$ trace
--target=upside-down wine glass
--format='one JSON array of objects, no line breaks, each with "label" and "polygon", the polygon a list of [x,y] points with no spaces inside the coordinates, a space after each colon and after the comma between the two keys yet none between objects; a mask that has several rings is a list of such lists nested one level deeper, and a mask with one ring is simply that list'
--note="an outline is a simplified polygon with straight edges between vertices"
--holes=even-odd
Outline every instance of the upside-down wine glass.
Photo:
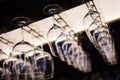
[{"label": "upside-down wine glass", "polygon": [[3,62],[3,71],[4,69],[3,79],[6,78],[5,80],[17,80],[17,77],[14,64],[19,60],[15,57],[14,58],[10,52],[10,56]]},{"label": "upside-down wine glass", "polygon": [[[65,61],[64,55],[63,55],[61,51],[60,52],[58,48],[60,48],[56,46],[54,42],[50,42],[51,37],[55,37],[53,38],[56,40],[61,33],[62,31],[63,33],[63,29],[57,25],[55,24],[53,24],[53,25],[49,30],[47,34],[47,38],[49,42],[48,43],[49,46],[52,54],[53,56],[58,57],[63,61]],[[57,31],[57,35],[53,32]],[[54,35],[55,35],[56,36],[54,36]]]},{"label": "upside-down wine glass", "polygon": [[[51,29],[50,28],[48,32],[49,36],[48,37],[53,35],[50,35],[50,32],[54,34],[54,31],[55,33],[57,29],[61,30],[58,32],[60,33],[56,35],[59,37],[55,38],[55,46],[51,45],[49,41],[49,46],[51,50],[52,53],[55,54],[54,51],[56,50],[58,54],[58,55],[62,61],[63,61],[63,60],[67,62],[68,65],[72,65],[73,67],[78,69],[84,72],[86,72],[88,71],[88,72],[92,70],[90,69],[85,71],[85,69],[84,70],[80,69],[79,65],[82,65],[82,67],[86,68],[87,67],[88,69],[88,67],[91,68],[89,63],[89,66],[84,63],[86,60],[86,62],[88,61],[88,57],[85,58],[87,59],[83,58],[82,59],[82,61],[81,62],[85,65],[80,64],[82,63],[76,61],[81,59],[75,59],[79,56],[80,56],[80,51],[79,53],[80,49],[80,45],[78,45],[78,43],[75,39],[76,36],[74,36],[74,32],[71,28],[63,19],[59,14],[57,15],[56,13],[53,17],[55,21],[56,21],[58,25],[54,24]],[[83,54],[87,56],[87,54],[84,54],[83,52]],[[82,58],[84,56],[81,56]],[[47,38],[50,39],[52,38]],[[83,51],[82,48],[81,50]]]},{"label": "upside-down wine glass", "polygon": [[117,62],[115,50],[114,42],[109,30],[108,26],[105,22],[103,16],[97,11],[92,9],[92,8],[90,9],[89,10],[89,11],[85,16],[83,20],[83,24],[86,28],[86,29],[85,31],[88,37],[95,47],[100,53],[103,57],[106,62],[112,65],[116,64]]},{"label": "upside-down wine glass", "polygon": [[[75,35],[74,29],[73,31],[71,27],[64,19],[63,19],[61,15],[57,14],[59,15],[55,14],[57,15],[54,15],[54,19],[64,30],[64,32],[62,32],[60,36],[58,38],[58,42],[60,42],[60,41],[59,39],[64,36],[64,40],[65,41],[61,41],[63,42],[62,46],[57,46],[62,48],[61,49],[60,51],[62,51],[65,56],[65,57],[68,61],[67,62],[68,64],[71,63],[73,67],[79,69],[81,71],[86,72],[90,72],[91,70],[91,65],[90,60],[88,56],[84,50],[83,50],[81,45],[79,44],[82,42],[78,41],[78,35]],[[83,68],[81,70],[79,67],[81,64]],[[80,62],[82,63],[77,64],[77,60],[78,61],[81,60]],[[76,59],[77,57],[81,57],[81,59]],[[86,57],[86,58],[83,57],[87,56]],[[57,41],[56,39],[55,42]],[[64,35],[62,34],[64,33]]]},{"label": "upside-down wine glass", "polygon": [[[44,41],[45,39],[43,35],[42,35],[38,32],[29,26],[26,26],[30,29],[27,30],[23,29],[26,31],[34,37],[38,39],[41,43],[37,46],[33,46],[36,48],[34,48],[34,52],[32,53],[28,53],[27,56],[28,56],[33,67],[34,67],[36,64],[36,69],[38,65],[39,66],[41,66],[42,70],[45,70],[45,73],[43,74],[45,78],[45,79],[49,79],[53,78],[54,74],[54,65],[52,57],[50,54],[50,53],[44,51],[43,45],[45,42]],[[38,70],[37,69],[36,70],[37,72]],[[44,61],[45,58],[45,63]],[[35,42],[34,40],[33,42]],[[33,34],[34,33],[36,34]],[[41,68],[39,67],[38,68]]]},{"label": "upside-down wine glass", "polygon": [[[31,79],[32,80],[33,80],[37,77],[37,79],[42,80],[44,80],[44,76],[42,75],[41,74],[41,73],[42,72],[44,75],[44,71],[45,70],[41,71],[40,73],[40,70],[43,70],[41,69],[38,70],[38,72],[36,72],[34,67],[31,66],[34,65],[30,63],[30,61],[29,56],[25,55],[29,53],[34,53],[34,46],[28,42],[26,41],[24,41],[24,37],[23,28],[24,26],[28,25],[28,22],[29,24],[31,20],[29,18],[23,17],[16,17],[18,18],[14,18],[12,21],[13,25],[21,27],[22,33],[21,31],[22,37],[22,41],[19,42],[14,45],[12,52],[15,56],[18,56],[18,60],[19,59],[17,63],[15,64],[16,68],[16,71],[18,75],[18,80],[22,78],[22,79],[27,80]],[[42,76],[42,78],[40,77],[37,76],[41,76]],[[45,61],[44,59],[43,61]],[[34,63],[34,60],[33,61]],[[44,64],[43,65],[44,67]]]},{"label": "upside-down wine glass", "polygon": [[0,79],[2,80],[3,79],[7,79],[3,76],[6,75],[4,72],[3,66],[3,62],[7,59],[8,59],[9,56],[4,52],[3,53],[2,49],[0,49]]},{"label": "upside-down wine glass", "polygon": [[[28,52],[28,57],[30,57],[31,64],[33,65],[42,66],[42,70],[45,70],[45,74],[44,75],[45,79],[50,79],[54,77],[54,63],[51,55],[50,54],[50,53],[44,51],[44,50],[43,46],[45,42],[44,43],[45,39],[43,35],[42,35],[34,29],[33,30],[32,26],[30,27],[29,25],[27,26],[28,30],[24,29],[24,30],[33,36],[33,37],[38,39],[41,43],[37,46],[34,45],[35,49],[34,47],[34,51],[31,55],[31,53],[29,54]],[[33,38],[32,37],[33,41],[34,42],[35,42]],[[44,61],[45,58],[45,63]],[[39,63],[40,61],[40,65]],[[46,65],[43,65],[44,64]]]}]

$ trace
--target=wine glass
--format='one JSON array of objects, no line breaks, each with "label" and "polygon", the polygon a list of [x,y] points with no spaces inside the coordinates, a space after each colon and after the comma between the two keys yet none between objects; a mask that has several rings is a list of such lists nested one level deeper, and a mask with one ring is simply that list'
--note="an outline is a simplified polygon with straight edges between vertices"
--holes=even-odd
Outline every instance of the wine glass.
[{"label": "wine glass", "polygon": [[93,35],[94,40],[98,43],[97,46],[98,44],[98,48],[101,53],[107,62],[111,64],[112,65],[116,64],[117,63],[115,49],[114,43],[111,35],[108,28],[106,27],[108,27],[107,24],[101,23],[103,24],[99,25],[99,27],[94,30]]},{"label": "wine glass", "polygon": [[18,61],[14,64],[16,68],[15,72],[16,71],[17,76],[18,80],[21,79],[29,80],[30,79],[30,75],[28,74],[30,74],[32,70],[31,65],[29,61],[28,57],[25,57],[27,53],[29,53],[33,51],[33,45],[28,42],[24,41],[21,41],[17,43],[13,46],[12,51],[12,55],[16,56],[18,60]]},{"label": "wine glass", "polygon": [[39,79],[40,80],[44,80],[45,70],[45,59],[43,51],[37,47],[35,48],[33,48],[35,49],[31,52],[24,54],[26,55],[26,59],[27,57],[31,65],[32,71],[33,72],[29,75],[31,75],[31,79],[36,79],[34,80]]},{"label": "wine glass", "polygon": [[[21,17],[16,17],[18,18],[13,19],[14,25],[18,25],[17,26],[21,27],[22,31],[22,37],[23,39],[19,42],[15,44],[12,51],[14,55],[18,56],[18,60],[19,59],[17,63],[15,64],[17,73],[18,75],[18,80],[21,78],[27,80],[31,79],[34,80],[44,80],[44,78],[48,79],[53,77],[54,70],[52,69],[54,69],[53,65],[53,61],[50,55],[49,54],[43,51],[43,47],[42,45],[41,47],[42,49],[38,49],[40,48],[36,47],[28,42],[23,40],[25,39],[24,38],[23,29],[22,27],[26,26],[26,24],[30,22],[30,19],[26,18],[27,17],[22,17],[22,20]],[[39,33],[35,32],[35,33],[39,35]],[[44,53],[45,53],[47,54],[45,55]],[[39,37],[41,37],[40,35]],[[46,72],[47,70],[47,74]]]},{"label": "wine glass", "polygon": [[90,72],[92,70],[91,65],[91,63],[86,51],[83,50],[81,46],[79,46],[79,48],[77,52],[75,52],[80,54],[76,57],[76,63],[78,67],[79,70],[85,73]]},{"label": "wine glass", "polygon": [[112,37],[108,28],[108,26],[104,21],[103,17],[102,16],[99,12],[91,10],[89,10],[89,11],[85,17],[84,17],[83,21],[83,25],[88,28],[85,29],[87,30],[85,30],[88,37],[95,47],[102,55],[106,62],[107,62],[112,65],[116,64],[117,63],[114,44]]},{"label": "wine glass", "polygon": [[54,62],[51,55],[49,54],[51,53],[45,52],[44,51],[45,57],[45,61],[46,59],[45,64],[46,62],[45,67],[45,79],[52,79],[54,76]]},{"label": "wine glass", "polygon": [[34,52],[34,53],[31,58],[35,57],[34,58],[34,59],[35,60],[31,59],[31,64],[33,64],[32,67],[34,64],[33,70],[34,68],[37,72],[38,70],[40,75],[38,75],[39,78],[41,75],[41,79],[43,80],[45,77],[45,79],[49,79],[53,78],[54,72],[54,65],[53,60],[51,56],[48,52],[42,51],[44,50],[40,47],[35,47]]},{"label": "wine glass", "polygon": [[32,67],[31,62],[30,64],[29,56],[25,55],[29,53],[30,54],[31,53],[35,53],[33,52],[34,50],[34,46],[28,42],[23,40],[19,42],[14,45],[12,49],[12,55],[16,56],[18,60],[15,64],[16,69],[15,70],[17,74],[17,78],[18,80],[21,79],[28,80],[32,78],[33,76],[32,75],[34,74],[32,70],[33,70]]},{"label": "wine glass", "polygon": [[[44,80],[44,78],[47,79],[49,79],[53,77],[54,71],[53,61],[51,55],[49,53],[45,52],[41,49],[40,50],[37,46],[37,48],[34,48],[34,50],[27,51],[27,53],[24,53],[25,58],[23,59],[25,59],[24,62],[22,57],[20,60],[20,57],[18,63],[16,63],[16,66],[18,66],[17,69],[17,73],[18,71],[20,76],[24,77],[21,75],[25,75],[19,72],[23,72],[22,71],[21,69],[25,67],[23,66],[29,66],[29,71],[28,69],[29,73],[29,74],[30,75],[26,75],[28,79],[25,80],[32,79],[33,79],[37,80],[35,79]],[[24,64],[28,63],[27,64],[27,65]],[[28,74],[28,72],[26,73],[27,74]]]},{"label": "wine glass", "polygon": [[[55,51],[57,51],[55,47],[54,42],[51,41],[51,38],[53,40],[57,39],[57,37],[61,34],[62,30],[61,27],[58,26],[60,25],[54,24],[53,25],[49,30],[47,33],[48,44],[51,52],[53,56],[58,57],[59,55],[60,54]],[[44,15],[48,16],[52,16],[61,12],[62,10],[63,12],[63,9],[60,5],[56,4],[48,4],[50,5],[46,5],[43,9],[42,11]],[[54,32],[57,32],[55,35]],[[64,61],[63,58],[62,61]],[[57,34],[59,35],[56,35]],[[52,36],[53,36],[53,37],[52,38]],[[62,56],[62,55],[61,54],[61,56]]]},{"label": "wine glass", "polygon": [[[63,28],[62,28],[55,24],[53,24],[53,25],[49,30],[47,34],[47,39],[50,40],[51,38],[52,35],[56,41],[57,38],[58,40],[58,38],[61,34],[61,32],[64,32]],[[52,55],[56,57],[61,57],[59,58],[63,61],[65,61],[64,56],[59,50],[58,47],[60,46],[56,46],[54,42],[52,42],[48,41],[48,44],[50,48]],[[55,32],[53,31],[57,31],[57,35],[53,33]],[[55,35],[57,36],[54,36]]]},{"label": "wine glass", "polygon": [[14,64],[18,61],[18,59],[12,56],[10,52],[10,56],[6,59],[4,60],[3,65],[3,69],[4,71],[2,77],[6,79],[7,80],[12,80],[17,79],[17,77]]},{"label": "wine glass", "polygon": [[[65,55],[66,60],[69,65],[74,65],[75,68],[76,65],[73,58],[75,57],[74,54],[75,56],[74,52],[78,46],[76,41],[68,34],[66,35],[65,36],[66,40],[65,38],[64,41],[61,47],[64,55]],[[77,55],[77,54],[76,53],[76,55]]]},{"label": "wine glass", "polygon": [[[54,74],[54,65],[52,57],[49,53],[44,51],[43,44],[41,43],[45,43],[44,40],[45,40],[44,36],[43,36],[40,34],[35,30],[31,28],[28,26],[28,29],[29,27],[31,32],[32,31],[38,35],[38,37],[36,37],[36,36],[32,34],[32,36],[33,36],[38,39],[40,40],[41,44],[38,46],[34,46],[35,48],[34,47],[34,51],[32,54],[31,52],[26,54],[30,59],[31,64],[33,67],[33,71],[36,66],[35,72],[33,73],[35,73],[35,77],[40,79],[40,75],[41,77],[42,78],[49,79],[53,78]],[[36,76],[36,72],[38,75],[39,76]],[[38,67],[39,65],[39,69]],[[38,63],[40,64],[37,64]]]},{"label": "wine glass", "polygon": [[34,46],[28,42],[23,40],[25,39],[24,38],[23,27],[29,24],[31,21],[29,18],[25,17],[17,17],[13,19],[11,23],[12,23],[13,26],[16,26],[21,28],[21,34],[22,40],[19,42],[18,42],[13,46],[12,51],[12,55],[17,56],[18,54],[18,61],[14,64],[16,68],[16,70],[15,70],[17,74],[17,79],[19,80],[21,78],[25,80],[29,80],[31,76],[29,75],[32,74],[32,69],[31,65],[29,61],[29,60],[28,56],[27,58],[25,54],[31,52],[33,50]]},{"label": "wine glass", "polygon": [[67,55],[66,56],[67,50],[65,54],[65,51],[62,47],[62,46],[64,43],[66,39],[66,34],[62,32],[61,33],[55,41],[55,44],[58,54],[59,52],[60,58],[62,61],[65,61],[69,64],[67,65],[71,65],[71,62]]},{"label": "wine glass", "polygon": [[0,79],[5,79],[3,76],[5,75],[3,67],[3,62],[7,59],[8,59],[9,56],[4,52],[3,53],[2,49],[0,49]]}]

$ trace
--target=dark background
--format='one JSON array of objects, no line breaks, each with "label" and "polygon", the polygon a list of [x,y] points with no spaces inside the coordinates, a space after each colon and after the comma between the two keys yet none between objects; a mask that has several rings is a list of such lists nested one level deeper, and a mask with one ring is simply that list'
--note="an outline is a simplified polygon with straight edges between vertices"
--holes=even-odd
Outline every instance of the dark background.
[{"label": "dark background", "polygon": [[[92,72],[88,73],[83,73],[79,71],[78,70],[73,68],[72,66],[68,66],[65,62],[60,61],[60,59],[58,58],[53,57],[54,60],[55,70],[54,78],[50,80],[98,80],[120,80],[120,68],[119,70],[120,65],[119,62],[118,63],[117,65],[111,66],[105,63],[102,57],[90,42],[88,39],[88,38],[85,33],[86,32],[82,32],[82,33],[78,35],[80,35],[79,40],[81,40],[83,45],[83,47],[89,54],[90,58],[92,62]],[[18,28],[11,25],[11,20],[15,17],[24,16],[29,18],[33,21],[32,22],[40,20],[44,18],[48,17],[48,15],[44,15],[42,12],[43,9],[46,5],[51,4],[58,4],[65,9],[63,11],[74,7],[80,5],[84,3],[84,1],[80,0],[0,0],[0,34],[6,32],[10,31],[14,29]],[[120,46],[119,48],[120,42],[120,34],[119,36],[120,30],[120,21],[118,20],[116,21],[114,21],[108,24],[113,37],[115,43],[116,51],[118,57],[118,62],[120,59]],[[44,47],[46,51],[50,52],[49,49],[48,45],[46,44]],[[86,0],[88,1],[90,0]]]}]

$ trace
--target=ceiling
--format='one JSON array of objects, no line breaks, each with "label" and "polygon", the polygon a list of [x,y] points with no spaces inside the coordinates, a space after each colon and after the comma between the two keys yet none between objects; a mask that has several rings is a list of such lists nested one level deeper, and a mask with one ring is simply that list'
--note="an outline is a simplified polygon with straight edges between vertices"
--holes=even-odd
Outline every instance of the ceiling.
[{"label": "ceiling", "polygon": [[[48,15],[43,15],[42,11],[45,6],[51,4],[57,4],[61,6],[62,8],[63,6],[63,10],[66,10],[72,8],[76,6],[84,3],[84,0],[73,0],[75,1],[71,0],[0,0],[0,25],[1,29],[0,27],[0,33],[2,33],[7,32],[16,28],[17,27],[15,27],[11,25],[11,20],[16,17],[23,16],[30,18],[33,22],[34,21],[40,20],[44,18],[48,17]],[[85,0],[88,1],[90,0]]]}]

